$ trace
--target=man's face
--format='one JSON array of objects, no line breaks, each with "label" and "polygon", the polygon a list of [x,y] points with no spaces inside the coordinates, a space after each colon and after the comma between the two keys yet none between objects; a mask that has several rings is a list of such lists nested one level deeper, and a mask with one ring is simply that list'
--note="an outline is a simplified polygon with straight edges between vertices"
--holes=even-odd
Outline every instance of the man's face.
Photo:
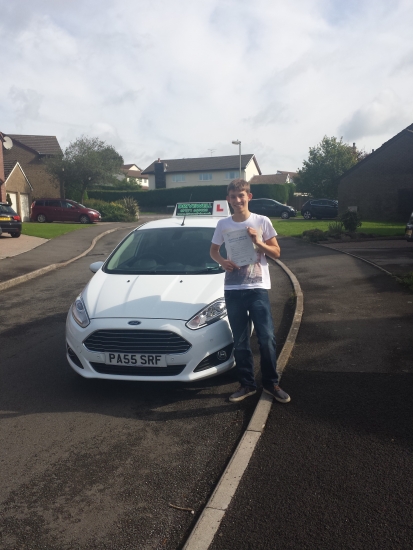
[{"label": "man's face", "polygon": [[227,200],[234,210],[234,212],[239,211],[243,211],[248,208],[248,202],[252,199],[252,194],[248,193],[244,190],[241,191],[231,190],[227,196]]}]

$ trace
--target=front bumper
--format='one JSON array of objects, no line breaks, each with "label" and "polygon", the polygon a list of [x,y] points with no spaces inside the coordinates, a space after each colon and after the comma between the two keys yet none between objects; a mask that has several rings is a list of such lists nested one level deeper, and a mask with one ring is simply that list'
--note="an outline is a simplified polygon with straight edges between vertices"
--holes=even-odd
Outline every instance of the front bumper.
[{"label": "front bumper", "polygon": [[[138,381],[177,381],[188,382],[211,377],[229,370],[234,366],[234,362],[232,350],[232,335],[227,318],[221,319],[211,325],[195,331],[188,329],[185,325],[185,321],[177,320],[147,319],[139,319],[141,323],[138,328],[133,329],[127,323],[132,319],[116,318],[92,319],[88,327],[83,329],[74,321],[70,308],[66,322],[67,359],[71,367],[80,375],[86,378],[93,378]],[[174,332],[191,344],[190,349],[184,353],[166,355],[167,367],[155,367],[156,371],[145,375],[140,374],[140,370],[147,373],[142,367],[119,368],[105,363],[105,354],[88,350],[83,342],[94,332],[107,329],[116,330],[143,330],[170,331]],[[228,358],[221,362],[216,360],[217,352],[226,349]]]}]

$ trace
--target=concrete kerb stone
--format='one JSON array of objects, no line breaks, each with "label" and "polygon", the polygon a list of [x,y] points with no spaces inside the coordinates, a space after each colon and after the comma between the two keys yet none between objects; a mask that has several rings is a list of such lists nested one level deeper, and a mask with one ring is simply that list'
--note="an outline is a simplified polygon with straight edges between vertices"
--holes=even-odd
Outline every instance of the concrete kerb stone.
[{"label": "concrete kerb stone", "polygon": [[395,276],[392,273],[371,261],[351,253],[345,251],[340,249],[335,248],[331,246],[326,246],[319,243],[310,243],[312,244],[316,244],[317,246],[321,246],[350,256],[360,260],[375,267],[380,270],[391,276]]},{"label": "concrete kerb stone", "polygon": [[21,276],[11,279],[0,284],[0,291],[10,288],[27,281],[40,276],[51,271],[64,267],[77,260],[85,256],[93,249],[97,242],[99,240],[106,235],[116,231],[120,228],[115,228],[106,231],[100,234],[93,239],[91,245],[81,254],[71,259],[64,262],[49,265]]},{"label": "concrete kerb stone", "polygon": [[[214,491],[185,544],[182,550],[206,550],[210,547],[224,517],[226,511],[235,494],[244,473],[249,463],[266,424],[273,400],[271,396],[263,392],[259,400],[250,422],[228,465],[220,479]],[[280,260],[275,261],[286,273],[292,284],[296,301],[294,317],[286,340],[277,362],[277,370],[281,376],[286,366],[297,337],[303,314],[303,294],[297,278]]]}]

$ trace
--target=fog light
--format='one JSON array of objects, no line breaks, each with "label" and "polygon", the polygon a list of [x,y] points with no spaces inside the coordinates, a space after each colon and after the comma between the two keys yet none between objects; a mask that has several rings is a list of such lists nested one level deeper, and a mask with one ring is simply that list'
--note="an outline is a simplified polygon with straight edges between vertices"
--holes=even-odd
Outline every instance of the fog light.
[{"label": "fog light", "polygon": [[223,361],[227,359],[227,352],[225,350],[221,350],[217,352],[217,358],[221,361]]}]

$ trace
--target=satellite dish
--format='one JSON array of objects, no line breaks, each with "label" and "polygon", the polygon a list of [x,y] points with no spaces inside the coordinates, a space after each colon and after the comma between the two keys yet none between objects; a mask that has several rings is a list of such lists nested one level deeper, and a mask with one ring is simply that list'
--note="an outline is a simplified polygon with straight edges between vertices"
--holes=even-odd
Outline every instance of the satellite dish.
[{"label": "satellite dish", "polygon": [[6,150],[10,150],[13,146],[13,143],[11,138],[7,136],[4,136],[4,138],[3,145]]}]

